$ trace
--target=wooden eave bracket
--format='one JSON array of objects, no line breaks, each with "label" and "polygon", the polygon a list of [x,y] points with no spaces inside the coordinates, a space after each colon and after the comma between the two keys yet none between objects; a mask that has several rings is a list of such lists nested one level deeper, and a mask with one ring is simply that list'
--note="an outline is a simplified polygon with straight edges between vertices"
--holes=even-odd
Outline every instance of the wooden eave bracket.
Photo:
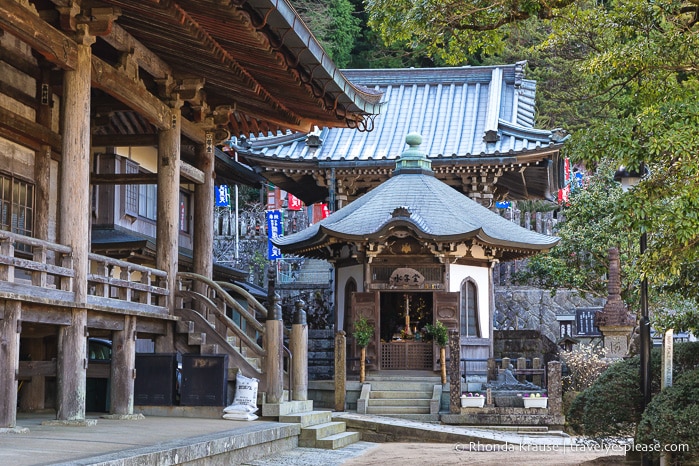
[{"label": "wooden eave bracket", "polygon": [[76,2],[72,2],[66,6],[56,6],[60,16],[60,24],[64,31],[78,31],[78,25],[87,25],[90,36],[104,36],[110,34],[114,25],[115,20],[121,15],[121,9],[117,7],[95,7],[82,9],[80,4]]}]

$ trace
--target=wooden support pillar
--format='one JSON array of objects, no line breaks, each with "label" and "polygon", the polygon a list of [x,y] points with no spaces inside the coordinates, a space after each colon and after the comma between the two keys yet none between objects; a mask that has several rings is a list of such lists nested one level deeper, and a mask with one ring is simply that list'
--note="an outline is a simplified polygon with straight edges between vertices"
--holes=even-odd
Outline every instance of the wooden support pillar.
[{"label": "wooden support pillar", "polygon": [[126,315],[124,318],[124,330],[113,331],[112,342],[111,381],[110,413],[120,415],[129,415],[133,414],[134,401],[134,390],[136,343],[136,316]]},{"label": "wooden support pillar", "polygon": [[19,369],[19,356],[21,309],[21,302],[6,300],[0,302],[0,424],[0,428],[12,428],[16,427],[17,397],[18,387],[17,376]]},{"label": "wooden support pillar", "polygon": [[91,50],[90,46],[95,39],[85,33],[86,26],[80,25],[80,35],[76,39],[78,43],[77,63],[74,70],[64,71],[62,122],[62,155],[60,179],[60,215],[59,242],[72,248],[73,269],[75,273],[71,289],[75,293],[74,300],[76,304],[86,303],[87,295],[88,255],[90,248],[90,152],[91,148],[90,131]]},{"label": "wooden support pillar", "polygon": [[166,322],[165,334],[161,335],[157,335],[154,339],[154,349],[156,353],[175,353],[175,322]]},{"label": "wooden support pillar", "polygon": [[334,406],[336,411],[345,411],[346,401],[346,369],[347,367],[346,362],[347,348],[345,331],[342,330],[337,332],[335,338],[335,360],[334,375],[335,397],[335,402]]},{"label": "wooden support pillar", "polygon": [[[49,241],[50,196],[51,145],[43,145],[35,154],[34,172],[35,186],[34,238]],[[37,114],[37,122],[47,128],[51,129],[51,123],[53,96],[50,83],[51,64],[41,58],[41,79],[37,81],[37,94],[39,98],[39,108]]]},{"label": "wooden support pillar", "polygon": [[167,272],[167,287],[170,293],[167,299],[167,306],[171,314],[174,310],[176,274],[178,270],[179,210],[180,149],[180,139],[181,117],[178,104],[172,111],[172,123],[170,128],[160,131],[158,145],[157,201],[156,259],[156,268]]},{"label": "wooden support pillar", "polygon": [[204,183],[195,186],[194,197],[194,221],[195,227],[193,233],[193,272],[212,279],[213,263],[213,247],[214,229],[213,225],[214,211],[214,180],[215,176],[214,169],[214,160],[215,156],[212,132],[205,132],[205,144],[199,148],[197,168],[204,173]]},{"label": "wooden support pillar", "polygon": [[274,271],[271,266],[268,272],[268,314],[266,322],[266,355],[265,364],[267,380],[267,403],[274,404],[280,404],[283,400],[283,325],[281,308],[279,304],[279,297],[276,293],[274,287]]},{"label": "wooden support pillar", "polygon": [[67,421],[84,420],[85,415],[87,354],[87,313],[85,309],[73,308],[70,326],[60,327],[58,337],[57,382],[58,387],[57,402],[57,419]]},{"label": "wooden support pillar", "polygon": [[306,312],[303,308],[305,303],[301,300],[295,302],[296,309],[290,337],[290,349],[293,357],[291,371],[292,369],[293,393],[293,400],[304,401],[308,401],[308,327],[306,317]]}]

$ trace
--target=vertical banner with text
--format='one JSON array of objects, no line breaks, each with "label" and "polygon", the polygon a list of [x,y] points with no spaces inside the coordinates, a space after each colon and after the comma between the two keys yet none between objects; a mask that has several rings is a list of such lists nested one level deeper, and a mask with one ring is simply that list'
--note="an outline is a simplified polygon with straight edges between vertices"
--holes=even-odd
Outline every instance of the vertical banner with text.
[{"label": "vertical banner with text", "polygon": [[271,260],[280,259],[282,255],[280,250],[272,244],[271,240],[283,234],[283,218],[281,210],[267,210],[266,214],[268,237],[268,259]]}]

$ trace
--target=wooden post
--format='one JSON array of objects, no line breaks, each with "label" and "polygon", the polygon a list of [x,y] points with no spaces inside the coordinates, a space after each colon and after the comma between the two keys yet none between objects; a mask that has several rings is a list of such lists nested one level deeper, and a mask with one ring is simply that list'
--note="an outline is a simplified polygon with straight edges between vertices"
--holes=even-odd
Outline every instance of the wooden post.
[{"label": "wooden post", "polygon": [[335,397],[335,402],[334,406],[336,411],[345,411],[346,401],[346,335],[344,331],[338,331],[335,336],[335,360],[334,375]]},{"label": "wooden post", "polygon": [[306,317],[306,312],[303,308],[305,304],[302,300],[298,300],[295,304],[296,309],[292,326],[290,338],[290,349],[293,356],[291,371],[292,369],[293,393],[293,400],[304,401],[308,400],[308,327]]},{"label": "wooden post", "polygon": [[120,415],[133,415],[134,397],[135,361],[136,347],[136,316],[126,315],[124,318],[124,328],[113,332],[112,343],[111,381],[110,413]]},{"label": "wooden post", "polygon": [[0,395],[0,428],[16,428],[17,394],[18,389],[17,376],[19,369],[19,357],[21,310],[21,302],[6,300],[0,302]]},{"label": "wooden post", "polygon": [[193,230],[193,272],[212,279],[213,263],[213,248],[214,228],[213,224],[214,210],[214,160],[215,156],[213,138],[213,132],[207,131],[205,135],[205,145],[198,147],[198,168],[204,173],[204,184],[196,185],[194,191],[194,225],[196,226]]},{"label": "wooden post", "polygon": [[58,402],[57,419],[71,421],[84,420],[85,416],[87,355],[87,311],[84,309],[72,308],[71,325],[59,328],[58,345],[57,372],[58,391],[57,398]]},{"label": "wooden post", "polygon": [[279,302],[279,296],[275,293],[274,288],[275,270],[270,266],[268,273],[268,301],[269,305],[266,326],[266,357],[265,362],[267,381],[267,403],[274,404],[280,404],[283,400],[283,325],[281,309]]},{"label": "wooden post", "polygon": [[160,131],[158,142],[157,204],[156,251],[156,268],[165,271],[167,275],[167,287],[170,293],[167,299],[167,307],[172,314],[174,308],[176,284],[176,274],[178,270],[179,211],[180,150],[180,140],[181,116],[177,102],[172,110],[171,127]]},{"label": "wooden post", "polygon": [[59,212],[60,216],[59,242],[72,248],[73,269],[75,273],[72,284],[72,290],[75,294],[74,301],[78,305],[86,303],[87,295],[88,255],[90,248],[90,152],[91,148],[90,135],[91,45],[96,39],[86,34],[87,25],[77,25],[81,32],[78,42],[76,68],[64,72],[63,106],[62,117],[63,124],[62,133],[62,158],[60,176]]}]

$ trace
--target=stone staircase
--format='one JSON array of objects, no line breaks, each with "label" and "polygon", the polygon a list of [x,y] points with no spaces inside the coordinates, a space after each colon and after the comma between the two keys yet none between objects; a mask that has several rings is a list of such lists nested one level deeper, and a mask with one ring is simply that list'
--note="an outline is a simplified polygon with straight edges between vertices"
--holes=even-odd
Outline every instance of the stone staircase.
[{"label": "stone staircase", "polygon": [[285,401],[279,404],[262,404],[262,416],[278,418],[279,422],[299,424],[301,428],[297,446],[303,447],[335,450],[360,441],[360,433],[346,431],[346,423],[342,421],[332,421],[332,411],[313,411],[313,400],[307,401]]},{"label": "stone staircase", "polygon": [[375,375],[367,377],[357,404],[357,413],[362,414],[373,414],[427,422],[438,422],[442,387],[440,376],[427,376]]}]

